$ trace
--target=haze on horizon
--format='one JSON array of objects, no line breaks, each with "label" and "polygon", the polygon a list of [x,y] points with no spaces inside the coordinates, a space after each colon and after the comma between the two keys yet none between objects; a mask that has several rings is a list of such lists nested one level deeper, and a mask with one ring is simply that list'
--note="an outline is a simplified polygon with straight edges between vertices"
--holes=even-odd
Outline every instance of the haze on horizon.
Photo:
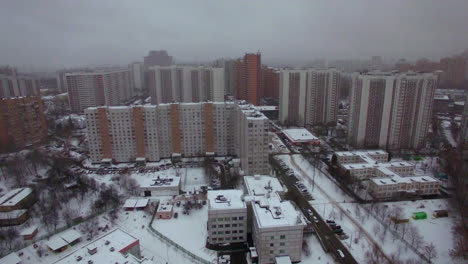
[{"label": "haze on horizon", "polygon": [[468,47],[468,31],[466,15],[468,0],[419,0],[409,1],[401,0],[383,1],[361,0],[317,1],[303,0],[292,3],[281,1],[223,1],[215,0],[199,1],[193,0],[171,1],[133,1],[107,0],[61,1],[47,0],[35,1],[3,1],[0,11],[0,33],[2,37],[0,48],[0,63],[21,66],[54,68],[99,64],[126,64],[133,61],[141,61],[149,50],[165,49],[179,62],[204,62],[223,57],[240,57],[246,52],[261,51],[263,61],[307,61],[319,58],[332,59],[368,59],[375,54],[387,59],[405,58],[412,60],[424,57],[437,60],[442,57],[460,53]]}]

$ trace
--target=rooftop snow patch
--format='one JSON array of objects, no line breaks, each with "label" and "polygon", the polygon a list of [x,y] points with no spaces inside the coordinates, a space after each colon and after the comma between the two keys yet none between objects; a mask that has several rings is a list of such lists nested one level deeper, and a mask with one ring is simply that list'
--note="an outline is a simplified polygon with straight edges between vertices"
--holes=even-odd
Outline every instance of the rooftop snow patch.
[{"label": "rooftop snow patch", "polygon": [[282,130],[283,134],[292,142],[297,143],[301,143],[310,142],[319,139],[315,136],[305,128],[295,128],[293,129],[286,129]]},{"label": "rooftop snow patch", "polygon": [[293,205],[290,201],[281,201],[277,194],[274,194],[270,197],[260,197],[255,201],[252,204],[253,211],[255,216],[255,220],[260,228],[279,227],[284,227],[301,225],[305,225],[302,215],[302,213],[296,210]]},{"label": "rooftop snow patch", "polygon": [[236,209],[247,208],[243,200],[243,196],[244,194],[242,190],[218,190],[214,191],[208,191],[207,197],[209,201],[209,209]]},{"label": "rooftop snow patch", "polygon": [[249,195],[258,196],[262,196],[266,193],[270,191],[271,192],[284,192],[284,188],[283,187],[277,178],[271,176],[263,175],[256,175],[254,176],[244,176],[244,181]]}]

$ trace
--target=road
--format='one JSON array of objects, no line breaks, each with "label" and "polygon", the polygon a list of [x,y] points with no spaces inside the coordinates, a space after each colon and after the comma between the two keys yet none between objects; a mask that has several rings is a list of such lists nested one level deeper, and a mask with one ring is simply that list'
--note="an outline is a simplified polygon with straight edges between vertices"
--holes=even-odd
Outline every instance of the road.
[{"label": "road", "polygon": [[[270,162],[277,173],[277,175],[286,186],[291,193],[291,197],[296,204],[297,204],[304,214],[312,224],[316,234],[325,250],[334,256],[335,260],[339,263],[346,264],[356,264],[358,263],[354,258],[349,251],[332,231],[326,223],[325,221],[315,209],[299,191],[295,185],[296,177],[287,177],[282,169],[274,158],[270,158]],[[307,210],[311,210],[313,214],[318,220],[317,223],[313,221],[312,217],[308,214]],[[344,257],[342,257],[339,251],[341,251]]]}]

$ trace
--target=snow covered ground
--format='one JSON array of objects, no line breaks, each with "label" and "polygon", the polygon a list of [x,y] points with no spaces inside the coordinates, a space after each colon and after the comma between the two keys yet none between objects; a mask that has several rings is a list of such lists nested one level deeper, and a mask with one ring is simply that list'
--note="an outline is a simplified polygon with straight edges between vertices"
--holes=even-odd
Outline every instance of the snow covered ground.
[{"label": "snow covered ground", "polygon": [[457,142],[453,136],[453,135],[450,129],[451,125],[451,122],[447,120],[442,120],[441,125],[442,125],[444,134],[447,140],[452,147],[456,147],[457,146]]},{"label": "snow covered ground", "polygon": [[[303,180],[304,183],[308,188],[315,200],[310,202],[325,219],[335,219],[342,227],[344,231],[351,237],[343,241],[360,264],[365,261],[365,252],[370,249],[372,244],[375,242],[381,246],[387,256],[394,254],[399,256],[403,259],[413,259],[420,260],[419,256],[405,245],[402,241],[393,238],[391,233],[387,232],[384,237],[378,234],[374,234],[374,229],[384,230],[384,226],[379,220],[367,215],[365,210],[361,205],[354,203],[352,198],[348,196],[329,178],[322,172],[311,166],[309,162],[300,155],[281,155],[280,158],[294,170],[296,175]],[[453,222],[452,218],[429,220],[425,223],[418,221],[417,226],[426,243],[433,242],[437,249],[441,249],[439,255],[434,261],[434,263],[447,263],[448,250],[451,246],[452,237],[450,231],[450,227]],[[427,204],[433,208],[444,209],[445,200],[428,200],[415,202],[418,206],[421,203]],[[408,204],[404,204],[406,210],[413,212],[415,210],[409,204],[410,202],[399,202]],[[431,229],[438,226],[441,229],[432,233]],[[315,187],[312,183],[312,179],[315,179]],[[432,210],[427,214],[432,214]]]},{"label": "snow covered ground", "polygon": [[180,207],[174,206],[174,212],[178,212],[178,218],[166,219],[154,219],[152,227],[183,247],[198,256],[209,261],[216,259],[216,251],[210,250],[205,247],[207,232],[208,206],[206,205],[199,209],[191,209],[189,215],[184,215],[182,212],[182,206]]},{"label": "snow covered ground", "polygon": [[271,147],[270,149],[270,153],[290,153],[289,149],[288,149],[278,136],[274,133],[273,132],[269,132],[269,142]]}]

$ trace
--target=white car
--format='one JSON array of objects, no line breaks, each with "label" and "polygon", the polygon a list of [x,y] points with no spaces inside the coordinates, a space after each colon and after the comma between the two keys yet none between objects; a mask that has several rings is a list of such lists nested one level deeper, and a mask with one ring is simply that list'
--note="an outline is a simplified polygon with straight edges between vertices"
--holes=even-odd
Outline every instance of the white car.
[{"label": "white car", "polygon": [[343,252],[339,249],[337,250],[341,258],[345,258],[345,256]]}]

